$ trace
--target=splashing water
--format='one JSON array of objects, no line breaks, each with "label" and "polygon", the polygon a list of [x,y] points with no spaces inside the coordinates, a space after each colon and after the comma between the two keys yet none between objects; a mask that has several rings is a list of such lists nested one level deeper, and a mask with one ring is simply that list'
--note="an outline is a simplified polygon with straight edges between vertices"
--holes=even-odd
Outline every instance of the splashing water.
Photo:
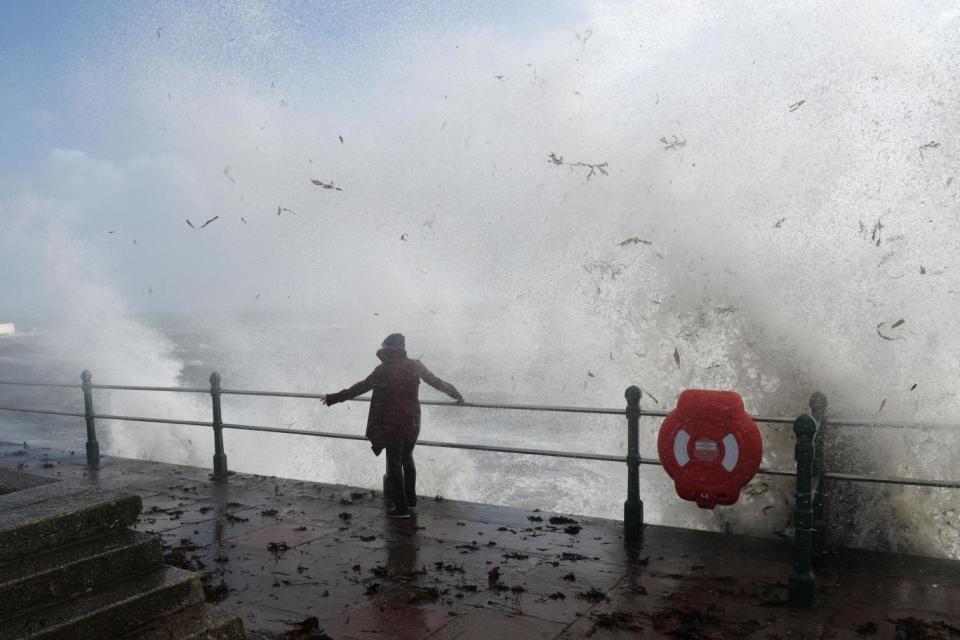
[{"label": "splashing water", "polygon": [[[358,5],[337,14],[252,2],[208,5],[115,6],[94,17],[90,37],[68,63],[61,116],[86,122],[89,144],[71,151],[68,135],[23,179],[0,184],[0,212],[8,226],[3,240],[11,304],[68,318],[44,345],[70,376],[90,367],[100,382],[171,385],[186,379],[177,341],[145,319],[145,312],[179,311],[181,330],[217,343],[209,354],[187,354],[224,373],[224,387],[331,392],[364,377],[375,363],[371,353],[388,332],[406,332],[412,351],[472,400],[621,407],[624,387],[635,383],[649,393],[644,406],[667,410],[684,387],[735,389],[758,415],[797,415],[815,389],[828,393],[831,415],[912,421],[957,422],[958,327],[959,149],[951,137],[960,124],[960,88],[953,72],[960,54],[960,14],[947,2],[774,5],[647,3],[640,7],[598,2],[465,18],[434,9],[388,17]],[[420,449],[421,489],[426,493],[618,517],[625,489],[623,466]],[[960,558],[955,495],[947,491],[836,486],[836,541]],[[423,438],[621,452],[625,437],[623,421],[434,409],[426,411]],[[227,432],[231,468],[377,487],[381,471],[361,443]],[[953,478],[957,431],[837,431],[830,468],[879,474]],[[736,508],[706,513],[678,501],[661,471],[644,467],[642,483],[649,521],[768,535],[788,526],[790,483],[759,477]],[[301,401],[225,400],[226,421],[360,431],[364,405],[327,409]],[[194,430],[129,424],[110,426],[112,453],[207,465],[212,454],[207,437]],[[103,399],[110,412],[207,419],[207,398],[113,393]],[[793,439],[787,427],[765,430],[765,466],[791,468]],[[644,420],[641,453],[653,455],[657,423]]]}]

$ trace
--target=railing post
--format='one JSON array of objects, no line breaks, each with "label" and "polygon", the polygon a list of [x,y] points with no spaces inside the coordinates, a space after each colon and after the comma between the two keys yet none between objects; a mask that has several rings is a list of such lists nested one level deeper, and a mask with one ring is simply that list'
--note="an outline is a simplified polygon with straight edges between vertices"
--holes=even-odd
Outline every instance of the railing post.
[{"label": "railing post", "polygon": [[218,373],[214,372],[210,376],[210,393],[212,398],[213,416],[213,424],[215,451],[213,459],[214,475],[215,479],[224,479],[228,476],[227,457],[224,451],[222,428],[221,399],[221,378]]},{"label": "railing post", "polygon": [[793,571],[788,580],[788,603],[792,608],[813,609],[814,577],[811,568],[811,541],[813,530],[813,516],[811,495],[814,452],[814,439],[817,429],[816,421],[810,415],[801,415],[795,420],[793,428],[796,435],[795,453],[797,468],[794,518],[795,536],[795,555]]},{"label": "railing post", "polygon": [[814,441],[813,475],[817,482],[816,490],[813,497],[813,537],[812,544],[814,551],[820,552],[826,549],[827,541],[827,526],[825,512],[825,483],[824,479],[825,467],[825,453],[824,441],[825,437],[827,400],[826,396],[820,392],[815,392],[808,401],[812,416],[816,422],[817,429]]},{"label": "railing post", "polygon": [[634,540],[638,538],[642,532],[643,524],[643,504],[639,496],[639,469],[640,465],[638,424],[640,412],[640,401],[642,394],[641,390],[635,386],[630,386],[625,390],[627,426],[627,454],[626,461],[628,470],[627,497],[624,506],[624,523],[625,539]]},{"label": "railing post", "polygon": [[99,444],[96,437],[95,424],[92,394],[92,385],[91,381],[92,375],[89,370],[84,370],[81,375],[82,383],[82,389],[84,401],[84,410],[87,434],[86,451],[86,457],[87,465],[91,467],[98,467],[100,462]]}]

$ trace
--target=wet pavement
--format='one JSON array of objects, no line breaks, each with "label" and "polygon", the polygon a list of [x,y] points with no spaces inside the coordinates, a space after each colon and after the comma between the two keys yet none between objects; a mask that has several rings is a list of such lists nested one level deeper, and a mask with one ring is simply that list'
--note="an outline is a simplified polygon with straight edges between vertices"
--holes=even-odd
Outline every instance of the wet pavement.
[{"label": "wet pavement", "polygon": [[622,538],[622,525],[616,521],[422,497],[418,515],[410,520],[385,519],[380,493],[362,489],[243,474],[232,475],[224,484],[210,481],[208,469],[107,457],[96,472],[86,469],[82,454],[0,443],[0,466],[55,478],[69,478],[142,495],[144,507],[136,529],[162,535],[167,563],[201,572],[208,600],[242,616],[250,638],[414,639],[533,638],[553,639],[688,638],[697,640],[735,638],[828,638],[960,639],[960,562],[849,550],[834,551],[816,560],[817,605],[813,612],[794,612],[785,605],[786,581],[792,567],[792,549],[786,542],[647,525],[641,544],[630,548]]}]

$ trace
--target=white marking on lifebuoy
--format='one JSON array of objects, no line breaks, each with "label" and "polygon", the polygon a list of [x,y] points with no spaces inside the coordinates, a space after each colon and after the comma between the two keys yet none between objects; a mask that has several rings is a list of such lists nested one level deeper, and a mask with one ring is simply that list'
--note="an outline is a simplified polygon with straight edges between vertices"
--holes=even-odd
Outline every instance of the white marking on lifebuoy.
[{"label": "white marking on lifebuoy", "polygon": [[739,457],[739,446],[735,436],[731,433],[728,433],[722,440],[724,447],[724,457],[721,464],[728,472],[732,472],[738,461]]},{"label": "white marking on lifebuoy", "polygon": [[687,449],[690,437],[689,433],[686,430],[682,429],[677,434],[674,443],[674,456],[680,466],[685,466],[689,461],[689,457]]}]

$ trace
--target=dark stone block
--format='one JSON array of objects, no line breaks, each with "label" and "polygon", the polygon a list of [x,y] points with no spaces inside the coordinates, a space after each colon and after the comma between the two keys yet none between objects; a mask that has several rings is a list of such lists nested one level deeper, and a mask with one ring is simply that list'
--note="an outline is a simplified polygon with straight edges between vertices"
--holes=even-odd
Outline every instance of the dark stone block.
[{"label": "dark stone block", "polygon": [[155,567],[162,562],[162,546],[156,537],[124,529],[120,529],[109,534],[31,556],[0,566],[0,620],[16,615],[30,607],[43,605],[89,591],[103,585],[107,585]]},{"label": "dark stone block", "polygon": [[142,625],[143,621],[165,617],[187,607],[203,603],[203,594],[199,578],[196,574],[162,565],[154,571],[115,583],[105,588],[65,601],[34,609],[0,623],[0,638],[15,638],[25,640],[98,640],[117,637]]},{"label": "dark stone block", "polygon": [[5,562],[47,549],[56,547],[132,525],[140,512],[142,503],[140,496],[107,492],[65,481],[36,487],[0,497],[0,562]]}]

